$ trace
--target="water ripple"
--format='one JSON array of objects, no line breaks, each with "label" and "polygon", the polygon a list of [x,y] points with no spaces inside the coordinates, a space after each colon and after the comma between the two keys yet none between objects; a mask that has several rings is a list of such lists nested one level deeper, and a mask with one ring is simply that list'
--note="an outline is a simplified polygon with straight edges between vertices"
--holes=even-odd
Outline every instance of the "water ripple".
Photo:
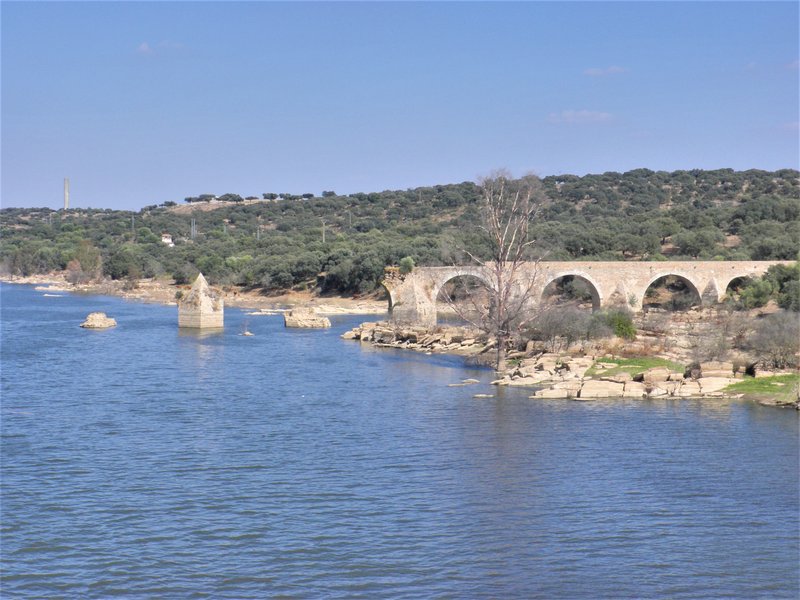
[{"label": "water ripple", "polygon": [[[336,318],[331,332],[285,331],[279,316],[250,319],[251,339],[237,336],[244,315],[229,309],[224,335],[204,337],[177,334],[175,308],[125,303],[111,298],[65,296],[56,304],[27,287],[2,286],[0,442],[3,458],[0,518],[3,597],[358,598],[796,598],[798,594],[798,415],[745,404],[683,400],[570,402],[533,402],[520,390],[495,390],[497,398],[475,402],[473,393],[490,390],[485,383],[466,390],[446,385],[471,376],[488,383],[491,373],[465,368],[459,360],[380,350],[340,340],[337,334],[361,318]],[[76,327],[94,309],[116,317],[120,327],[99,335]]]}]

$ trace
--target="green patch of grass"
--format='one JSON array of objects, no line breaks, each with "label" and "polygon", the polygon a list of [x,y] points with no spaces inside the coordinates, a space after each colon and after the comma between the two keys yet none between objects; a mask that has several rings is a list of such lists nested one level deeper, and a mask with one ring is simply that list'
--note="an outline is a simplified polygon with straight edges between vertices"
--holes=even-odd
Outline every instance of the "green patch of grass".
[{"label": "green patch of grass", "polygon": [[724,391],[727,393],[742,393],[746,396],[761,397],[765,397],[770,399],[791,401],[796,397],[798,384],[800,384],[800,376],[793,374],[766,377],[752,378],[748,377],[743,380],[727,386]]},{"label": "green patch of grass", "polygon": [[[641,373],[651,368],[660,367],[668,367],[671,371],[684,372],[684,365],[665,359],[653,357],[640,357],[637,358],[600,359],[586,373],[587,376],[613,376],[624,372],[634,375]],[[614,364],[618,366],[611,368],[600,368],[597,363]]]}]

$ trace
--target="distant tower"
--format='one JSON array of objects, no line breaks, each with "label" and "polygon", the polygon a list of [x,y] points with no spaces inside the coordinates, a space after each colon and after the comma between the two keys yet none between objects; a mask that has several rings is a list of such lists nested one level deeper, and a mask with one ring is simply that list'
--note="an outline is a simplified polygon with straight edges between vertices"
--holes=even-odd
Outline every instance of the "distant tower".
[{"label": "distant tower", "polygon": [[69,179],[65,177],[64,182],[64,210],[68,210],[69,208]]}]

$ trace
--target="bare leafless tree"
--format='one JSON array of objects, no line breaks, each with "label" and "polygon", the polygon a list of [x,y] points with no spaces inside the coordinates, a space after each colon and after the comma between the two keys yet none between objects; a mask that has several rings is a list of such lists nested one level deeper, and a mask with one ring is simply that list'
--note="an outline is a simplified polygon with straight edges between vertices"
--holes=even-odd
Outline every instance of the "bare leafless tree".
[{"label": "bare leafless tree", "polygon": [[506,170],[499,170],[478,181],[482,192],[481,222],[478,226],[484,246],[484,252],[464,251],[474,265],[481,267],[483,280],[474,279],[473,289],[462,302],[456,302],[446,290],[445,299],[459,316],[485,333],[496,342],[496,368],[501,369],[504,365],[508,345],[514,333],[535,318],[533,291],[537,283],[538,261],[532,250],[535,241],[531,236],[531,227],[546,199],[539,178],[531,174],[515,180]]}]

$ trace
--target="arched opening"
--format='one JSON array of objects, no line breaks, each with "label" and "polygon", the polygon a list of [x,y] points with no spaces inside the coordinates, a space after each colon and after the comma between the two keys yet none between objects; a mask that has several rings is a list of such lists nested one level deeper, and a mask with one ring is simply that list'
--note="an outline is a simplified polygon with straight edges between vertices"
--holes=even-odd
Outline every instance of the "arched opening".
[{"label": "arched opening", "polygon": [[739,301],[742,292],[753,280],[753,278],[749,276],[739,276],[741,277],[736,277],[729,282],[726,287],[724,292],[723,299],[726,302],[730,302],[735,303]]},{"label": "arched opening", "polygon": [[488,283],[478,277],[471,275],[457,275],[444,283],[439,290],[436,299],[436,315],[437,323],[443,323],[457,325],[480,323],[488,313],[491,301],[491,288]]},{"label": "arched opening", "polygon": [[650,283],[645,291],[643,299],[643,311],[653,310],[684,311],[701,304],[701,296],[695,285],[687,279],[678,275],[666,275],[657,278]]},{"label": "arched opening", "polygon": [[568,274],[554,279],[545,286],[542,296],[542,304],[549,307],[570,307],[595,311],[600,308],[600,296],[594,284],[580,275]]},{"label": "arched opening", "polygon": [[375,294],[375,299],[378,301],[386,301],[387,305],[387,312],[391,315],[393,309],[393,305],[392,296],[390,291],[382,282],[377,288]]}]

